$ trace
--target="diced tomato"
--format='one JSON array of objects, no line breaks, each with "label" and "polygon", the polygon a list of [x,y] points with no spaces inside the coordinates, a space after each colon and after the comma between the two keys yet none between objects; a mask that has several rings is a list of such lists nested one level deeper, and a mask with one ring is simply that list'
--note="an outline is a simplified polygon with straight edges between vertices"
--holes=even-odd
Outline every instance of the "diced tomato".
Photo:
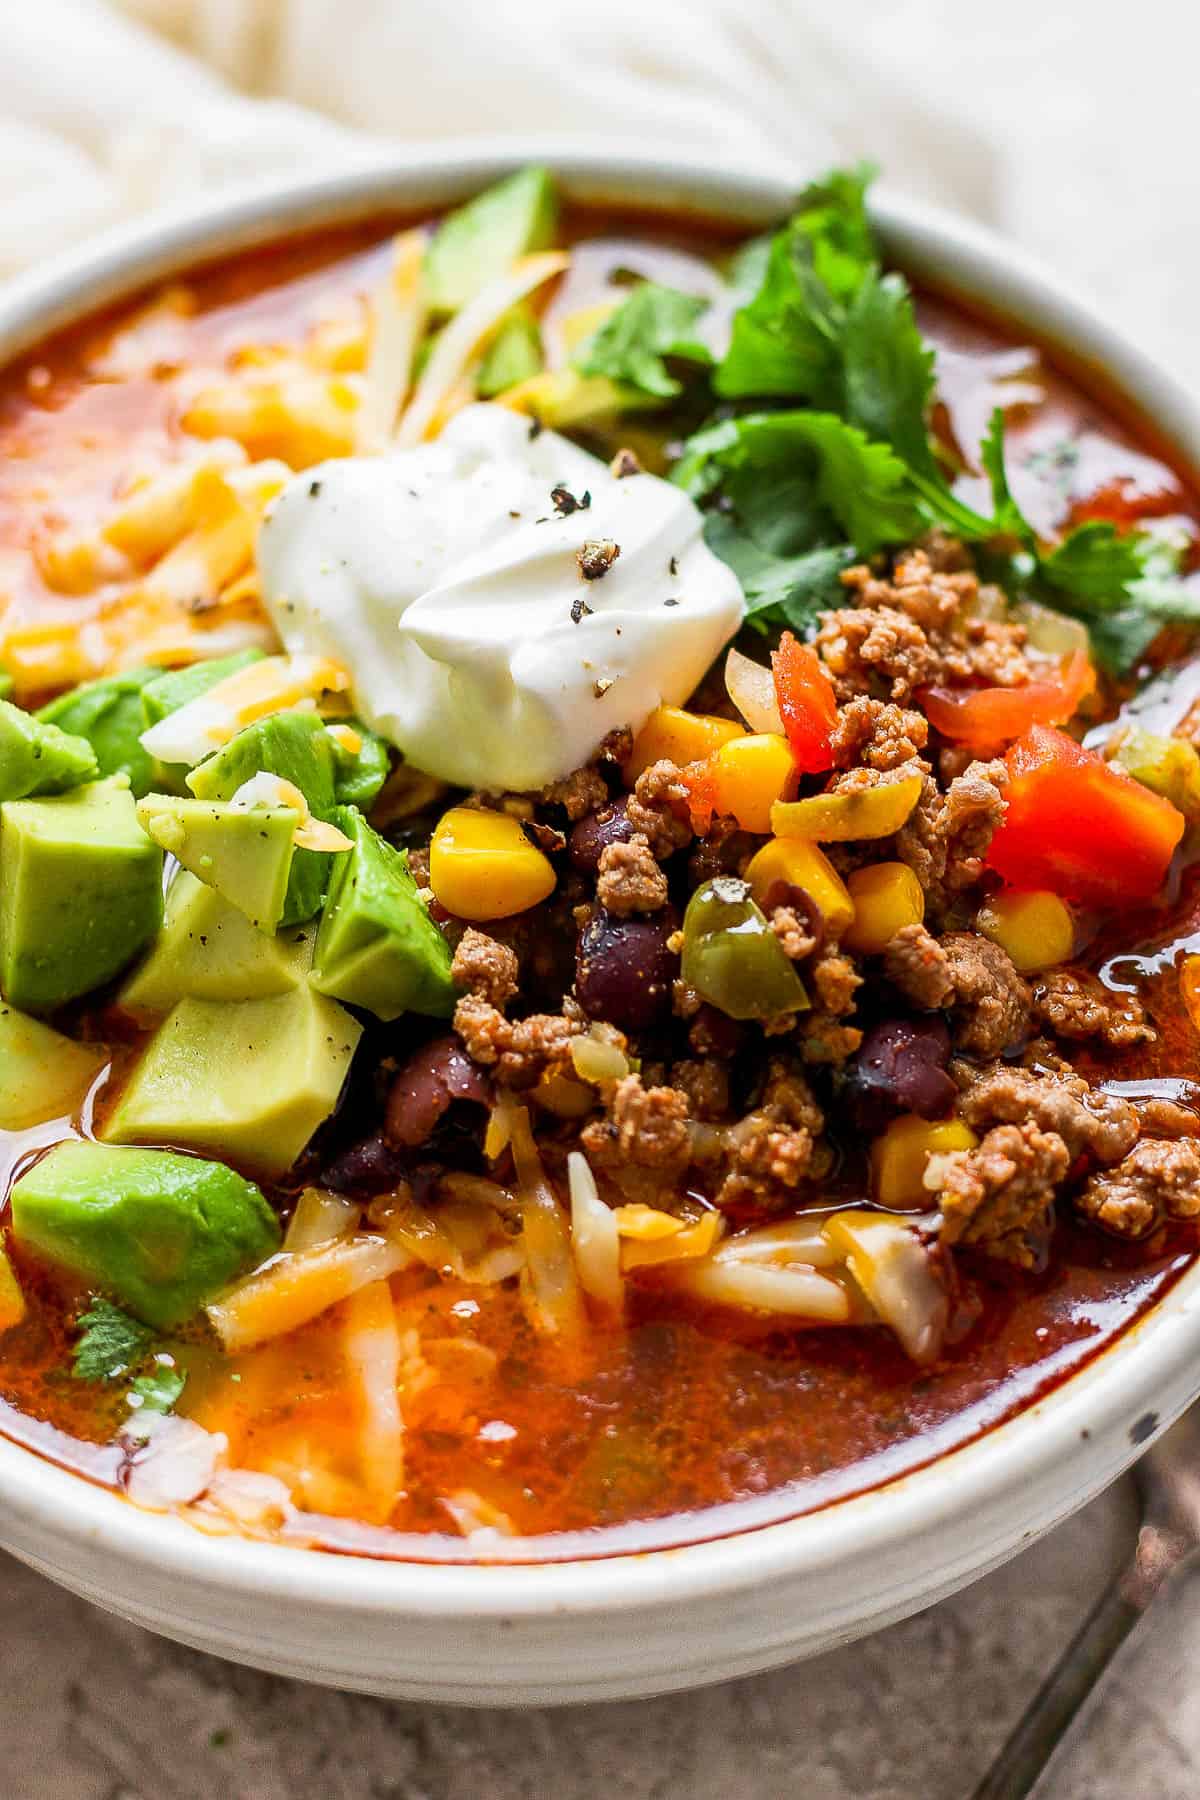
[{"label": "diced tomato", "polygon": [[1013,888],[1048,890],[1090,907],[1113,909],[1151,898],[1160,888],[1186,823],[1178,809],[1063,733],[1038,724],[1010,747],[1005,760],[1009,771],[1005,815],[990,844],[986,862]]},{"label": "diced tomato", "polygon": [[783,632],[779,647],[771,657],[780,716],[799,772],[807,774],[823,773],[832,767],[831,733],[837,717],[837,707],[832,684],[817,655],[810,646],[801,644],[791,632]]},{"label": "diced tomato", "polygon": [[1084,697],[1095,687],[1095,675],[1086,653],[1081,649],[1065,660],[1059,674],[1014,688],[993,686],[974,689],[928,688],[919,696],[931,725],[945,737],[969,747],[989,748],[1021,736],[1034,726],[1060,724],[1071,717]]},{"label": "diced tomato", "polygon": [[1170,480],[1169,471],[1163,469],[1164,485],[1148,489],[1129,476],[1119,477],[1075,501],[1070,509],[1069,524],[1073,526],[1090,521],[1109,521],[1120,530],[1127,530],[1145,519],[1168,517],[1185,510],[1186,500],[1178,484]]}]

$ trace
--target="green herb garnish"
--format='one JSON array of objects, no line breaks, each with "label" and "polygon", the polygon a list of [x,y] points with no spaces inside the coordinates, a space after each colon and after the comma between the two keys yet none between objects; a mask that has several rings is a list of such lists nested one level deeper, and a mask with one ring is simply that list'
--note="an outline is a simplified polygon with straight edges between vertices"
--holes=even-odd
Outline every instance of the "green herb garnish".
[{"label": "green herb garnish", "polygon": [[100,1384],[115,1383],[133,1375],[128,1390],[138,1414],[169,1412],[177,1404],[187,1377],[172,1363],[159,1362],[155,1353],[157,1333],[104,1298],[96,1296],[77,1322],[82,1331],[75,1348],[72,1374],[81,1381]]},{"label": "green herb garnish", "polygon": [[654,401],[674,399],[683,391],[683,383],[670,372],[665,359],[669,357],[704,367],[713,361],[708,347],[694,336],[695,323],[708,308],[708,300],[648,281],[639,285],[586,342],[575,358],[575,365],[585,376],[604,376]]}]

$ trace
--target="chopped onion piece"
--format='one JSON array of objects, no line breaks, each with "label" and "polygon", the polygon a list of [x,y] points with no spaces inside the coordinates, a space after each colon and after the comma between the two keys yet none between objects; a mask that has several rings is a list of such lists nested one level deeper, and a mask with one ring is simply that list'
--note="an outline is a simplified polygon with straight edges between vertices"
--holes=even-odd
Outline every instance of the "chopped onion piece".
[{"label": "chopped onion piece", "polygon": [[823,1233],[824,1218],[795,1219],[741,1232],[724,1242],[714,1254],[715,1262],[732,1265],[757,1264],[819,1268],[836,1266],[843,1261],[842,1255],[834,1249]]},{"label": "chopped onion piece", "polygon": [[708,1303],[792,1318],[808,1318],[820,1324],[846,1324],[853,1321],[851,1302],[846,1290],[836,1281],[814,1269],[747,1262],[730,1264],[711,1256],[702,1261],[681,1264],[671,1272],[672,1286]]},{"label": "chopped onion piece", "polygon": [[772,669],[746,657],[735,648],[730,648],[725,662],[725,683],[730,698],[752,732],[785,735]]},{"label": "chopped onion piece", "polygon": [[1012,621],[1026,625],[1028,648],[1040,654],[1059,660],[1080,652],[1090,657],[1091,643],[1088,627],[1083,622],[1035,601],[1023,599],[1009,607],[1008,616]]},{"label": "chopped onion piece", "polygon": [[517,1535],[516,1528],[510,1517],[499,1508],[474,1491],[463,1489],[442,1498],[441,1503],[463,1536],[474,1541],[498,1537],[511,1537]]},{"label": "chopped onion piece", "polygon": [[190,1503],[206,1491],[228,1449],[228,1439],[222,1434],[209,1433],[194,1421],[173,1415],[157,1414],[140,1422],[124,1436],[133,1449],[123,1475],[126,1494],[134,1503],[152,1510],[167,1510],[174,1506]]},{"label": "chopped onion piece", "polygon": [[568,266],[570,258],[567,252],[547,251],[520,257],[507,273],[491,282],[454,317],[438,337],[398,427],[394,440],[397,447],[410,447],[422,442],[445,409],[448,398],[463,376],[471,360],[513,306]]},{"label": "chopped onion piece", "polygon": [[360,1221],[362,1209],[359,1204],[339,1194],[311,1186],[303,1190],[296,1205],[283,1242],[283,1251],[291,1253],[304,1252],[349,1236],[356,1230]]},{"label": "chopped onion piece", "polygon": [[236,1352],[297,1329],[368,1284],[382,1280],[413,1262],[406,1248],[382,1236],[362,1235],[298,1254],[281,1253],[208,1308],[207,1314],[227,1352]]},{"label": "chopped onion piece", "polygon": [[385,447],[409,391],[415,354],[425,327],[427,310],[423,272],[426,241],[422,230],[410,230],[396,237],[389,276],[370,299],[371,324],[363,393],[356,421],[356,440],[359,451],[373,452]]},{"label": "chopped onion piece", "polygon": [[571,1238],[580,1281],[584,1289],[594,1300],[614,1310],[621,1310],[624,1300],[624,1285],[621,1270],[619,1231],[616,1214],[600,1197],[593,1173],[583,1154],[577,1151],[568,1156],[567,1165],[571,1204]]},{"label": "chopped onion piece", "polygon": [[276,1477],[247,1469],[218,1469],[204,1492],[202,1504],[224,1514],[244,1528],[274,1531],[288,1523],[295,1513],[288,1487]]},{"label": "chopped onion piece", "polygon": [[930,1363],[940,1354],[948,1316],[948,1296],[923,1245],[910,1225],[883,1214],[846,1209],[826,1220],[825,1233],[832,1247],[843,1255],[850,1273],[883,1323],[890,1326],[911,1358],[918,1363]]},{"label": "chopped onion piece", "polygon": [[576,1075],[595,1086],[623,1079],[630,1071],[627,1055],[619,1042],[611,1035],[612,1028],[594,1024],[589,1032],[572,1038],[570,1045],[570,1054]]}]

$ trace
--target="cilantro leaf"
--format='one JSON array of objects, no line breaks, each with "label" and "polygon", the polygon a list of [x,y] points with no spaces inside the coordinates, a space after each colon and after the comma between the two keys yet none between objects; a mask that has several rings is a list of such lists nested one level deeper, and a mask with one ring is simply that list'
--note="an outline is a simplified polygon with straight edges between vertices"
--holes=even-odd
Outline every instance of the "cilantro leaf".
[{"label": "cilantro leaf", "polygon": [[118,1379],[143,1362],[148,1355],[155,1336],[152,1330],[103,1298],[94,1297],[78,1322],[83,1329],[75,1349],[73,1372],[78,1380],[100,1382]]},{"label": "cilantro leaf", "polygon": [[881,276],[873,269],[864,278],[847,311],[841,338],[842,379],[845,416],[872,438],[889,444],[915,472],[937,479],[940,475],[929,443],[926,419],[934,388],[934,352],[921,337],[907,284],[895,273]]},{"label": "cilantro leaf", "polygon": [[990,481],[993,507],[992,531],[996,537],[1011,537],[1028,546],[1034,545],[1036,538],[1032,527],[1025,518],[1012,494],[1007,475],[1005,448],[1005,416],[1002,407],[996,407],[992,413],[988,429],[980,445],[980,462]]},{"label": "cilantro leaf", "polygon": [[1130,589],[1143,573],[1144,535],[1136,532],[1119,533],[1110,521],[1092,520],[1078,526],[1055,548],[1040,559],[1040,575],[1049,586],[1092,613],[1115,611],[1130,597]]},{"label": "cilantro leaf", "polygon": [[167,1413],[176,1405],[187,1378],[170,1360],[151,1359],[158,1336],[152,1329],[100,1296],[95,1296],[77,1322],[82,1329],[74,1352],[73,1373],[78,1380],[96,1383],[109,1383],[124,1379],[140,1368],[146,1371],[131,1379],[128,1389],[136,1414]]},{"label": "cilantro leaf", "polygon": [[714,389],[723,398],[774,397],[831,401],[836,391],[838,374],[836,345],[828,324],[817,321],[811,289],[805,282],[803,261],[808,242],[793,224],[780,231],[771,243],[762,283],[755,295],[733,315],[729,348],[714,373]]},{"label": "cilantro leaf", "polygon": [[651,282],[644,282],[605,320],[576,356],[575,365],[586,376],[602,376],[636,389],[640,394],[657,399],[672,399],[682,392],[683,383],[671,374],[664,359],[669,356],[706,367],[712,360],[711,351],[693,335],[696,322],[709,306],[708,300]]},{"label": "cilantro leaf", "polygon": [[761,631],[784,626],[805,634],[821,611],[835,607],[841,594],[840,573],[857,559],[851,545],[820,546],[790,557],[775,556],[760,547],[725,514],[714,513],[706,520],[705,537],[710,549],[732,567],[741,582],[746,599],[747,621]]},{"label": "cilantro leaf", "polygon": [[[719,424],[689,439],[674,477],[695,499],[720,491],[732,506],[740,524],[759,545],[773,552],[810,550],[833,527],[865,556],[888,544],[902,542],[920,531],[924,519],[908,486],[906,466],[887,444],[872,443],[863,432],[832,413],[794,411],[745,415]],[[805,513],[806,530],[780,533],[780,491],[789,494],[791,510]]]},{"label": "cilantro leaf", "polygon": [[151,1373],[136,1378],[131,1384],[130,1393],[139,1403],[135,1409],[140,1415],[171,1412],[179,1399],[186,1383],[186,1376],[177,1366],[156,1363]]}]

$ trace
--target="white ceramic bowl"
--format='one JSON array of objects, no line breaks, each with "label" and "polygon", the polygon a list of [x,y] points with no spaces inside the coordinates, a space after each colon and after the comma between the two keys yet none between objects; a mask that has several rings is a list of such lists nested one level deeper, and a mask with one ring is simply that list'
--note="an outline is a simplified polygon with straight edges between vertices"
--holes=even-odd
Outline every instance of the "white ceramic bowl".
[{"label": "white ceramic bowl", "polygon": [[[814,1653],[916,1611],[989,1570],[1093,1497],[1195,1396],[1200,1380],[1200,1266],[1119,1343],[1046,1398],[982,1438],[906,1477],[813,1514],[684,1548],[540,1565],[481,1566],[383,1562],[204,1536],[179,1521],[151,1515],[0,1438],[0,1544],[99,1605],[191,1645],[281,1673],[379,1694],[475,1704],[549,1703],[646,1695],[742,1674]],[[189,265],[302,229],[455,200],[529,160],[551,161],[575,197],[704,212],[759,226],[782,215],[795,188],[786,178],[709,163],[585,152],[543,142],[441,148],[211,206],[173,223],[123,232],[8,288],[0,300],[0,358],[8,359],[56,328]],[[990,304],[1099,373],[1149,414],[1186,463],[1200,464],[1200,409],[1192,398],[1041,269],[981,229],[885,193],[874,210],[890,255],[907,270]]]}]

